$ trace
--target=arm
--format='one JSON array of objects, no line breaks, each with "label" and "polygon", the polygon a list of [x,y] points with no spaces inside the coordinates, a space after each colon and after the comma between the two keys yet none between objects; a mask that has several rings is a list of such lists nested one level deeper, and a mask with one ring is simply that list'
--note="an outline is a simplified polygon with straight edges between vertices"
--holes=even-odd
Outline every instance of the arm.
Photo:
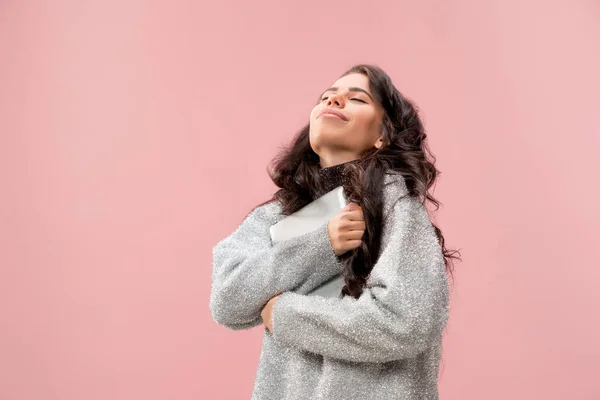
[{"label": "arm", "polygon": [[294,290],[300,293],[307,293],[335,275],[340,273],[342,264],[335,255],[328,235],[326,223],[312,232],[272,245],[269,228],[276,221],[274,215],[276,207],[273,203],[253,210],[234,232],[214,246],[212,251],[213,259],[212,285],[210,299],[210,308],[213,319],[218,323],[232,330],[248,329],[262,323],[261,310],[270,298],[281,292]]},{"label": "arm", "polygon": [[441,248],[425,209],[417,198],[401,197],[394,205],[386,220],[382,240],[382,252],[369,277],[361,295],[358,299],[348,296],[337,298],[311,297],[289,292],[283,293],[275,302],[273,308],[273,335],[276,340],[289,346],[328,357],[360,362],[381,362],[414,357],[427,348],[440,337],[448,317],[448,285]]}]

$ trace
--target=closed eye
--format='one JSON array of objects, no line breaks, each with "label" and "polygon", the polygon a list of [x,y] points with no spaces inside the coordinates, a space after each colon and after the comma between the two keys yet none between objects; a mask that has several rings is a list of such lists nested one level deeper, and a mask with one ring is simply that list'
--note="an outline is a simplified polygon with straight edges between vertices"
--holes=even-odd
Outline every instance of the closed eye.
[{"label": "closed eye", "polygon": [[[361,102],[367,104],[367,102],[361,99],[357,98],[352,98],[349,100],[353,100]],[[321,98],[321,101],[324,101],[328,99],[327,95],[326,97]]]}]

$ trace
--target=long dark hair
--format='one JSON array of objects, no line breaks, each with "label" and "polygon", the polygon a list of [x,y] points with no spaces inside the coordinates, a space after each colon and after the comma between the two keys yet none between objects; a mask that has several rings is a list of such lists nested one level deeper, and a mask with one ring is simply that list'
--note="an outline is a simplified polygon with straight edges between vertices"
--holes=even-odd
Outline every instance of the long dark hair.
[{"label": "long dark hair", "polygon": [[[391,169],[400,172],[404,178],[410,195],[419,197],[424,205],[429,200],[438,210],[441,203],[428,192],[440,173],[434,165],[435,159],[428,148],[424,126],[418,114],[418,108],[395,88],[389,76],[378,66],[366,64],[360,64],[352,67],[341,76],[360,72],[368,77],[371,92],[384,110],[382,125],[383,145],[378,149],[374,147],[357,160],[343,166],[350,182],[344,189],[348,199],[362,206],[366,227],[361,246],[342,255],[344,266],[342,273],[345,283],[341,294],[359,298],[365,283],[380,253],[383,212],[383,184],[386,172]],[[283,148],[271,163],[268,172],[278,189],[271,198],[260,205],[275,201],[280,201],[283,214],[290,215],[325,192],[319,178],[320,158],[313,150],[309,141],[309,123],[296,134],[290,146]],[[453,259],[460,259],[458,251],[447,249],[441,229],[433,225],[443,252],[447,272],[453,276]]]}]

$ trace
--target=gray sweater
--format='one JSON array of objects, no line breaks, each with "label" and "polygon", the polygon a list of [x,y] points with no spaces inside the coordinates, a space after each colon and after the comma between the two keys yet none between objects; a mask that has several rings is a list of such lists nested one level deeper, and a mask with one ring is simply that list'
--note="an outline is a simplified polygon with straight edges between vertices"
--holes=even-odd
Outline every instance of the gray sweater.
[{"label": "gray sweater", "polygon": [[403,176],[390,170],[384,181],[384,223],[380,256],[371,273],[361,297],[328,298],[306,294],[340,272],[342,265],[333,252],[327,231],[327,223],[311,232],[275,245],[270,244],[269,226],[284,218],[279,203],[273,202],[258,207],[249,214],[235,231],[214,246],[210,308],[214,321],[232,330],[248,329],[262,324],[261,310],[270,298],[283,291],[273,308],[273,333],[265,328],[252,399],[267,400],[438,399],[437,381],[443,330],[448,319],[449,305],[449,288],[441,249],[425,208],[417,197],[409,196]]}]

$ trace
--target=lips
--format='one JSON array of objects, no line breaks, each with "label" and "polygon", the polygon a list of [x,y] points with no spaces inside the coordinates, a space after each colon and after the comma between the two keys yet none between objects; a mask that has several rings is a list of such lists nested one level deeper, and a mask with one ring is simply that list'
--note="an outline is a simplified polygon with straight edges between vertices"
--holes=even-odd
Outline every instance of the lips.
[{"label": "lips", "polygon": [[325,114],[333,115],[336,116],[345,121],[348,121],[348,119],[344,114],[337,110],[333,109],[325,109],[317,116],[320,117]]}]

